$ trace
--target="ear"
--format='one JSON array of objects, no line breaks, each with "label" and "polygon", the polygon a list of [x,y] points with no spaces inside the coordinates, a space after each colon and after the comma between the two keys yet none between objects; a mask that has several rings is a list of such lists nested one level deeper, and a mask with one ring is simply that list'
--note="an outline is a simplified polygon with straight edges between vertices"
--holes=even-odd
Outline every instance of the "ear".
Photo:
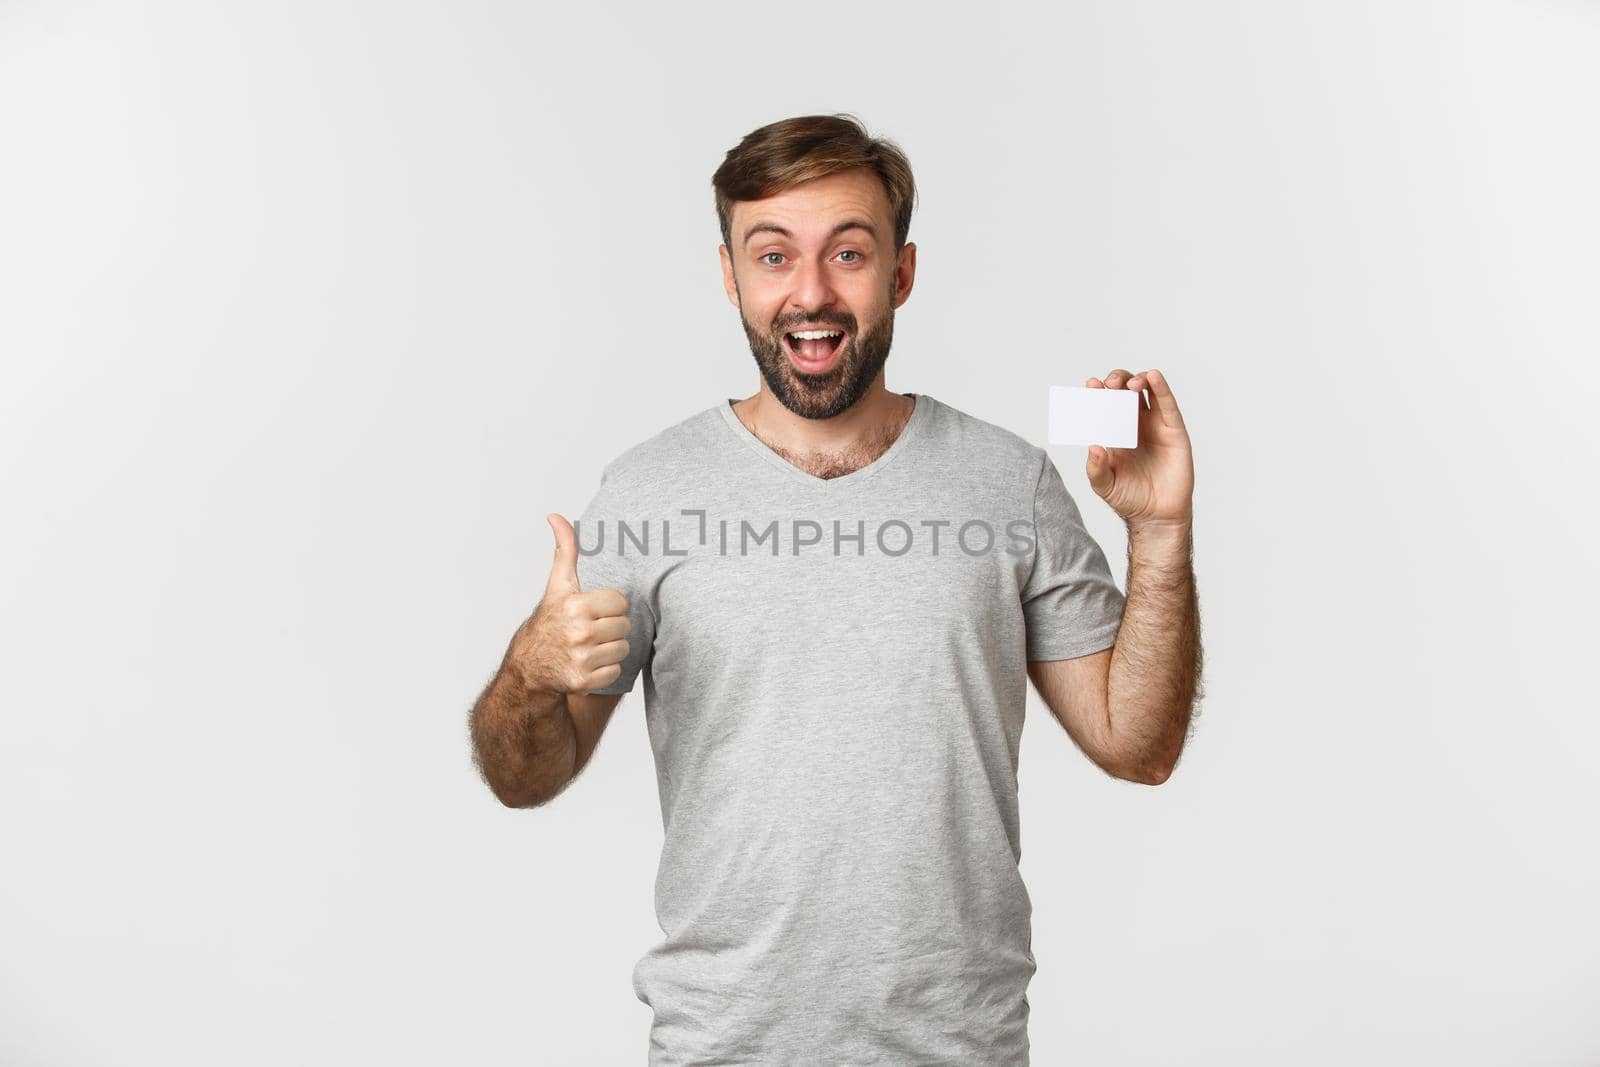
[{"label": "ear", "polygon": [[722,269],[725,291],[731,304],[737,308],[739,304],[739,296],[733,270],[731,256],[725,244],[719,244],[718,248]]},{"label": "ear", "polygon": [[909,241],[901,250],[897,263],[895,277],[895,286],[891,306],[897,310],[909,298],[914,282],[916,266],[916,244]]}]

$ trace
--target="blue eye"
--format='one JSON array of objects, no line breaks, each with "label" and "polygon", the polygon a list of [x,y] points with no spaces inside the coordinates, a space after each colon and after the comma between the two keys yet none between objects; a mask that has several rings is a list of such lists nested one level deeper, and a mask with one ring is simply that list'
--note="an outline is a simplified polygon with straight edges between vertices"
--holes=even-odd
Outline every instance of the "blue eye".
[{"label": "blue eye", "polygon": [[856,262],[860,257],[860,253],[853,250],[845,250],[839,254],[842,255],[851,255],[857,257],[857,259],[850,260],[846,262]]},{"label": "blue eye", "polygon": [[763,255],[761,259],[770,266],[775,266],[778,264],[767,262],[770,257],[777,256],[781,258],[781,253],[770,252]]}]

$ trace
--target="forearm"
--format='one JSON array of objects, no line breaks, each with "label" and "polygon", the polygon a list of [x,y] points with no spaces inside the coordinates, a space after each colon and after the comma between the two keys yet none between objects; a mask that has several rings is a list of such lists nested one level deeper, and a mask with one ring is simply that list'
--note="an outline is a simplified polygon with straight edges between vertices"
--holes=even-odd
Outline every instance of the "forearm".
[{"label": "forearm", "polygon": [[1184,745],[1202,669],[1198,606],[1192,563],[1192,523],[1171,526],[1129,526],[1127,591],[1124,612],[1109,669],[1107,692],[1112,742],[1129,778],[1157,785],[1171,774]]},{"label": "forearm", "polygon": [[475,759],[484,778],[498,799],[510,807],[524,807],[540,805],[557,795],[573,778],[577,763],[578,742],[564,693],[529,689],[506,661],[475,704],[470,720]]}]

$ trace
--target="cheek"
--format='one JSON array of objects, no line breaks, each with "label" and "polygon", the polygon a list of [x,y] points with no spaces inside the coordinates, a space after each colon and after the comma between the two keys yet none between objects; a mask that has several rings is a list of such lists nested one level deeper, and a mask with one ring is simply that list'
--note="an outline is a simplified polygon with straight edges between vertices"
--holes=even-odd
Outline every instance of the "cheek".
[{"label": "cheek", "polygon": [[872,324],[880,322],[889,314],[892,308],[893,289],[881,284],[879,279],[874,278],[862,286],[860,291],[851,295],[847,304],[855,316],[860,329],[865,330]]},{"label": "cheek", "polygon": [[773,322],[779,311],[778,303],[747,285],[740,292],[739,306],[746,321],[762,332],[770,333],[773,329]]}]

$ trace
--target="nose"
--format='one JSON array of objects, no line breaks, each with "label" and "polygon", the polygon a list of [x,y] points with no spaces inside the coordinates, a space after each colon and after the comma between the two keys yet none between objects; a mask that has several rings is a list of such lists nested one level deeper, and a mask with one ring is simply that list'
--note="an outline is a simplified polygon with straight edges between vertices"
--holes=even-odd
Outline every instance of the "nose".
[{"label": "nose", "polygon": [[803,260],[792,273],[793,285],[790,302],[793,308],[805,312],[815,312],[833,305],[836,297],[824,265],[814,260]]}]

